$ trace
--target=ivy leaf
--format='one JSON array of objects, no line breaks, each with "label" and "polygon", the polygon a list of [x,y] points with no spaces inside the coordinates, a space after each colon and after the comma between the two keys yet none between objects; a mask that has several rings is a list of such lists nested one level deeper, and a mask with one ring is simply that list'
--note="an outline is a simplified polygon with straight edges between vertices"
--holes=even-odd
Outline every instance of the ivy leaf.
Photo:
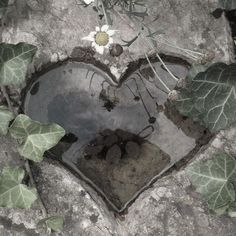
[{"label": "ivy leaf", "polygon": [[201,113],[196,109],[194,105],[194,101],[191,97],[192,95],[188,90],[183,88],[182,90],[181,88],[181,93],[179,96],[178,100],[174,101],[174,104],[177,110],[184,116],[191,117],[194,121],[202,123],[201,120]]},{"label": "ivy leaf", "polygon": [[64,221],[63,217],[61,216],[53,216],[40,220],[38,224],[46,224],[47,228],[51,229],[55,231],[61,231],[63,229]]},{"label": "ivy leaf", "polygon": [[235,190],[234,185],[236,182],[236,160],[226,154],[221,153],[217,155],[212,159],[205,162],[201,161],[194,164],[187,168],[187,172],[193,184],[197,189],[198,192],[202,194],[207,201],[210,209],[215,210],[222,209],[228,205],[235,201]]},{"label": "ivy leaf", "polygon": [[12,137],[18,140],[22,145],[18,149],[20,155],[26,158],[34,161],[39,162],[43,160],[43,155],[46,150],[48,150],[57,144],[61,138],[65,135],[65,130],[58,125],[53,123],[51,124],[41,124],[40,122],[34,121],[25,115],[18,115],[10,127],[9,131]]},{"label": "ivy leaf", "polygon": [[5,106],[0,106],[0,134],[5,135],[8,133],[8,128],[10,121],[14,119],[14,114]]},{"label": "ivy leaf", "polygon": [[7,9],[9,0],[1,0],[0,3],[0,18],[1,20],[3,16],[4,16]]},{"label": "ivy leaf", "polygon": [[215,132],[225,128],[231,124],[236,121],[236,79],[236,64],[227,65],[223,63],[216,63],[209,67],[206,71],[198,73],[196,77],[192,79],[187,80],[186,88],[180,90],[180,97],[174,103],[176,107],[180,112],[180,113],[188,116],[196,120],[201,120],[202,123],[213,132]]},{"label": "ivy leaf", "polygon": [[24,43],[12,44],[1,43],[0,46],[0,84],[5,86],[8,85],[14,85],[19,86],[23,84],[26,78],[27,69],[37,51],[37,47],[34,46],[29,44]]},{"label": "ivy leaf", "polygon": [[32,204],[37,198],[37,193],[36,189],[27,187],[27,186],[21,183],[24,177],[25,173],[23,169],[19,167],[7,167],[3,169],[0,180],[0,207],[15,208],[30,208]]},{"label": "ivy leaf", "polygon": [[235,10],[236,8],[236,1],[234,0],[219,0],[220,7],[225,10]]},{"label": "ivy leaf", "polygon": [[191,81],[201,72],[202,72],[206,71],[207,67],[206,65],[197,64],[193,64],[190,69],[186,77],[186,80],[190,82]]}]

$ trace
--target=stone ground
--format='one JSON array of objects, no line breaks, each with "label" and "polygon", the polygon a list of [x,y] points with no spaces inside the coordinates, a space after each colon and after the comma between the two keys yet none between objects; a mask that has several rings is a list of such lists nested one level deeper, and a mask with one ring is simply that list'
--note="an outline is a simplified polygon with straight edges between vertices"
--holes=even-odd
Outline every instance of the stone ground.
[{"label": "stone ground", "polygon": [[[172,173],[156,182],[149,189],[142,193],[128,209],[125,215],[119,217],[109,210],[103,200],[84,182],[70,173],[56,162],[46,160],[34,168],[34,175],[37,182],[39,192],[49,214],[59,214],[65,216],[65,226],[62,232],[51,234],[61,236],[106,236],[110,235],[127,236],[145,235],[150,236],[177,236],[182,235],[193,236],[234,236],[236,231],[236,221],[226,216],[217,217],[209,212],[206,205],[192,187],[187,177],[184,169]],[[97,18],[93,16],[93,9],[80,7],[78,0],[45,0],[41,1],[33,0],[22,0],[14,2],[9,11],[2,32],[2,42],[17,43],[22,41],[34,44],[39,47],[35,63],[37,69],[47,63],[65,59],[70,56],[75,47],[90,45],[80,38],[85,36],[99,24]],[[153,6],[149,16],[145,22],[149,22],[158,15],[158,22],[152,25],[151,29],[165,29],[165,38],[171,39],[173,43],[183,48],[214,51],[215,56],[214,61],[233,62],[233,43],[229,26],[224,16],[219,19],[214,19],[209,13],[215,9],[217,0],[206,1],[194,0],[166,0],[158,1],[150,0],[146,3]],[[7,236],[23,236],[46,235],[42,229],[38,229],[36,223],[43,217],[36,202],[31,210],[0,209],[0,235]],[[236,156],[236,128],[232,127],[221,132],[195,156],[195,160],[211,158],[214,153],[221,150]],[[137,40],[130,48],[126,48],[122,56],[116,59],[112,58],[108,55],[100,56],[96,54],[96,58],[109,66],[114,66],[122,70],[132,61],[144,57],[144,53],[151,51],[147,43],[142,40]],[[131,22],[123,15],[117,13],[114,17],[114,24],[113,28],[119,30],[114,39],[119,43],[123,39],[127,40],[134,38],[140,25]],[[21,162],[16,150],[16,145],[7,137],[0,137],[0,169],[7,165],[15,165]],[[170,47],[158,45],[161,52],[177,55],[190,61],[195,62],[185,54]]]}]

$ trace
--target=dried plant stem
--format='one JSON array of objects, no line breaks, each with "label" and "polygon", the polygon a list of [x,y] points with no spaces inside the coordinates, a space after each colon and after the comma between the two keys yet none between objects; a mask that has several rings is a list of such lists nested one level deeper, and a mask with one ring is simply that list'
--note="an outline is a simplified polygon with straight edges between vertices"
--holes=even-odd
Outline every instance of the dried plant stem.
[{"label": "dried plant stem", "polygon": [[177,83],[178,81],[178,77],[177,79],[175,75],[174,77],[174,75],[169,69],[161,58],[157,52],[156,51],[156,56],[157,56],[159,60],[167,71],[171,76],[171,78],[173,78]]},{"label": "dried plant stem", "polygon": [[[30,169],[29,161],[27,160],[25,160],[24,165],[27,173],[29,177],[31,186],[37,189],[36,184],[33,177],[31,167]],[[8,94],[5,86],[0,86],[2,92],[7,102],[9,109],[14,115],[15,116],[17,116],[17,114],[14,109],[12,105]],[[44,205],[42,200],[38,194],[38,199],[41,210],[44,218],[48,216],[47,211]]]},{"label": "dried plant stem", "polygon": [[173,79],[177,82],[178,82],[178,78],[172,73],[166,65],[157,52],[155,47],[154,47],[153,43],[142,34],[142,38],[149,44],[152,49],[153,50],[154,50],[157,57],[161,63],[167,71],[171,77]]},{"label": "dried plant stem", "polygon": [[[168,40],[161,36],[156,36],[162,40],[161,43],[158,39],[158,43],[159,42],[162,44],[164,44],[168,46],[179,50],[182,51],[192,58],[194,60],[200,60],[198,59],[204,56],[204,54],[199,52],[188,49],[182,48],[176,45],[175,45]],[[157,39],[156,40],[157,42]]]},{"label": "dried plant stem", "polygon": [[149,59],[146,53],[145,56],[153,72],[157,78],[169,93],[171,91],[168,87],[160,77],[157,73]]}]

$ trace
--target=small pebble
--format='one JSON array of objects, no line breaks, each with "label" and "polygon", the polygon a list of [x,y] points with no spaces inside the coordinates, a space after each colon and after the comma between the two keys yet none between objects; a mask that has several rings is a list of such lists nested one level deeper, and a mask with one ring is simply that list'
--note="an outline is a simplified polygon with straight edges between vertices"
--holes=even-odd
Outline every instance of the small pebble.
[{"label": "small pebble", "polygon": [[110,50],[110,55],[114,57],[119,57],[123,52],[123,47],[119,44],[113,44]]},{"label": "small pebble", "polygon": [[140,147],[136,142],[131,141],[127,142],[127,143],[125,147],[126,153],[128,154],[128,158],[129,157],[136,159],[139,157],[140,151]]},{"label": "small pebble", "polygon": [[116,132],[117,135],[124,141],[132,140],[134,136],[132,133],[118,129]]},{"label": "small pebble", "polygon": [[104,146],[103,145],[100,145],[96,146],[89,146],[85,147],[84,153],[87,155],[95,155],[99,154],[102,150]]},{"label": "small pebble", "polygon": [[121,154],[122,155],[120,147],[116,144],[117,145],[113,145],[110,149],[108,149],[106,156],[106,160],[109,162],[107,163],[114,164],[118,164],[121,158]]},{"label": "small pebble", "polygon": [[108,147],[112,146],[114,144],[118,141],[118,137],[114,134],[111,135],[106,137],[104,141],[104,145]]},{"label": "small pebble", "polygon": [[106,136],[114,134],[113,133],[113,131],[109,129],[106,129],[102,131],[101,134],[102,136]]}]

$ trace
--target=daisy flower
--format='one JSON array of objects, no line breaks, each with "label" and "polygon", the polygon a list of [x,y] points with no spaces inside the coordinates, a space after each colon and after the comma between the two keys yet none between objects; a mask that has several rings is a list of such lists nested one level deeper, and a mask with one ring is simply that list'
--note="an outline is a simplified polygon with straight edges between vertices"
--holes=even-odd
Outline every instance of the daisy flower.
[{"label": "daisy flower", "polygon": [[84,2],[88,5],[92,3],[93,2],[95,1],[93,0],[84,0]]},{"label": "daisy flower", "polygon": [[101,27],[96,27],[96,31],[92,31],[87,37],[82,38],[83,40],[87,40],[92,42],[92,45],[98,53],[103,54],[105,49],[109,48],[109,46],[113,43],[113,39],[112,36],[114,35],[115,31],[116,30],[109,30],[109,26],[108,25],[104,25],[100,28]]}]

